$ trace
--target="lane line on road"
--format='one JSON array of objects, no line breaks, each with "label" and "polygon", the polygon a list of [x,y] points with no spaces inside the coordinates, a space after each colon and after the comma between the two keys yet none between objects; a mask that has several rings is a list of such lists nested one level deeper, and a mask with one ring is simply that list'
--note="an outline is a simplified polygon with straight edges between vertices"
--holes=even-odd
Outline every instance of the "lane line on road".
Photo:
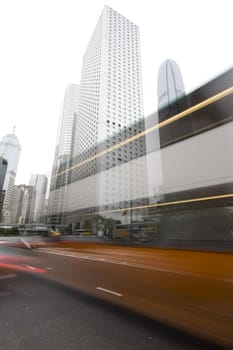
[{"label": "lane line on road", "polygon": [[29,249],[31,248],[31,245],[22,238],[20,238],[21,242]]},{"label": "lane line on road", "polygon": [[106,263],[119,265],[123,266],[139,268],[144,269],[153,270],[162,272],[166,272],[184,275],[189,275],[191,274],[181,271],[176,271],[169,269],[147,265],[130,262],[125,262],[115,260],[99,258],[100,257],[93,257],[89,256],[81,255],[78,253],[70,253],[66,251],[62,252],[61,250],[57,251],[51,250],[46,250],[42,248],[43,249],[38,249],[38,251],[43,253],[55,255],[64,256],[78,259],[95,261],[100,262]]},{"label": "lane line on road", "polygon": [[212,276],[206,276],[196,273],[187,272],[183,271],[177,271],[175,270],[162,267],[149,265],[140,264],[132,262],[125,262],[115,260],[107,259],[103,260],[103,258],[87,256],[79,254],[80,253],[70,253],[66,251],[62,252],[61,250],[57,251],[52,250],[44,248],[45,249],[42,248],[37,251],[48,254],[64,256],[78,259],[94,261],[99,262],[119,265],[123,266],[143,269],[152,270],[160,272],[165,272],[174,274],[179,275],[196,277],[201,278],[210,278],[212,279],[221,281],[231,283],[233,282],[233,278],[220,278]]},{"label": "lane line on road", "polygon": [[114,291],[110,290],[100,287],[96,287],[96,289],[107,293],[112,294],[119,297],[122,297],[122,294]]}]

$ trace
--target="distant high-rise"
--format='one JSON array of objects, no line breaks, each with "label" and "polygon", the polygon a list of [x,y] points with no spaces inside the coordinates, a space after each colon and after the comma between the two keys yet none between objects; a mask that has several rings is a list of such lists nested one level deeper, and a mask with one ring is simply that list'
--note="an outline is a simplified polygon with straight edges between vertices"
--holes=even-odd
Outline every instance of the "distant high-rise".
[{"label": "distant high-rise", "polygon": [[4,184],[5,178],[6,173],[8,164],[7,160],[1,156],[0,157],[0,190],[2,190]]},{"label": "distant high-rise", "polygon": [[[176,62],[172,60],[168,59],[160,66],[158,77],[158,121],[162,122],[175,115],[187,109],[188,103],[185,93],[184,85],[183,80],[180,69]],[[172,123],[164,128],[160,128],[159,130],[160,146],[162,147],[167,145],[177,138],[181,131],[180,129],[188,134],[191,130],[191,124],[190,119],[186,119],[183,121],[182,126],[178,123]]]},{"label": "distant high-rise", "polygon": [[65,96],[59,123],[57,137],[55,153],[52,173],[48,206],[48,218],[50,223],[57,224],[63,223],[63,217],[64,207],[66,200],[67,189],[66,187],[70,180],[70,172],[66,171],[72,166],[74,145],[75,143],[75,131],[77,122],[79,101],[79,85],[71,84],[66,90]]},{"label": "distant high-rise", "polygon": [[0,142],[0,156],[2,156],[7,160],[8,164],[7,170],[3,186],[3,188],[5,191],[5,195],[3,207],[3,219],[2,219],[6,224],[9,219],[8,211],[11,199],[16,176],[17,169],[21,150],[21,146],[20,145],[17,136],[13,133],[5,135]]},{"label": "distant high-rise", "polygon": [[175,61],[169,59],[164,61],[160,67],[158,75],[158,90],[157,88],[158,96],[158,100],[159,120],[161,121],[166,119],[170,116],[174,115],[178,113],[182,110],[182,104],[180,107],[180,102],[181,98],[185,95],[185,92],[183,80],[180,69],[178,65]]},{"label": "distant high-rise", "polygon": [[[88,159],[97,154],[144,130],[144,119],[141,68],[140,43],[139,27],[123,16],[108,6],[105,6],[90,40],[83,58],[82,72],[80,88],[80,103],[75,142],[75,163]],[[109,179],[100,176],[95,186],[98,205],[101,206],[113,203],[116,193],[130,191],[129,186],[120,185],[120,177],[113,171],[114,166],[129,162],[145,153],[145,144],[144,139],[134,141],[134,146],[128,145],[118,148],[113,154],[106,154],[95,160],[89,161],[82,166],[74,167],[72,173],[72,182],[100,173],[109,169],[113,169],[105,174]],[[111,183],[111,187],[106,187],[107,182]],[[138,174],[138,182],[143,178]],[[134,167],[130,172],[137,173]]]},{"label": "distant high-rise", "polygon": [[24,185],[23,184],[21,185],[14,185],[13,190],[12,197],[9,209],[10,213],[10,223],[13,224],[28,224],[29,222],[30,211],[31,207],[34,189],[33,187]]},{"label": "distant high-rise", "polygon": [[4,202],[5,191],[3,189],[3,185],[5,180],[6,170],[7,172],[7,167],[8,163],[6,159],[0,156],[0,222],[2,217],[3,200]]},{"label": "distant high-rise", "polygon": [[37,174],[32,174],[30,177],[29,186],[33,187],[33,192],[30,211],[30,215],[29,219],[30,223],[43,223],[45,218],[44,217],[44,213],[45,197],[47,189],[47,184],[48,180],[46,176],[45,175]]}]

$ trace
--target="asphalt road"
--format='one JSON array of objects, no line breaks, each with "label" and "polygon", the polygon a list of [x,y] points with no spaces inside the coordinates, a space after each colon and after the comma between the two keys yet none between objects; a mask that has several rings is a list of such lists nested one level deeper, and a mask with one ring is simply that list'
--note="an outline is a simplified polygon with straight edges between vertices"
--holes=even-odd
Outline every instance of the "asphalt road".
[{"label": "asphalt road", "polygon": [[[188,303],[183,305],[176,298],[182,288],[189,286],[189,292],[196,289],[193,285],[193,276],[187,280],[190,276],[178,275],[172,276],[169,271],[147,268],[138,267],[126,256],[119,256],[119,260],[112,260],[108,257],[98,256],[88,253],[80,257],[80,253],[63,249],[38,251],[1,247],[2,256],[12,258],[19,270],[7,271],[5,277],[0,275],[0,349],[139,349],[215,349],[211,345],[180,332],[121,308],[118,305],[153,316],[155,309],[160,320],[166,320],[166,313],[170,311],[170,318],[183,315],[184,329],[193,319],[192,308]],[[31,274],[21,275],[22,266],[40,277],[34,278]],[[173,298],[167,294],[167,288],[172,289]],[[199,296],[199,302],[203,305],[203,296]],[[187,289],[182,295],[187,298]],[[126,265],[123,260],[127,260],[130,265]],[[187,309],[185,314],[183,309],[184,305]],[[151,308],[152,313],[148,312]]]},{"label": "asphalt road", "polygon": [[47,349],[54,350],[67,350],[78,349],[93,350],[130,349],[135,350],[158,349],[177,349],[181,350],[186,349],[192,350],[217,349],[217,348],[197,339],[159,324],[100,300],[92,298],[74,290],[43,280],[27,275],[17,273],[1,281],[0,298],[0,349],[23,350],[43,350]]},{"label": "asphalt road", "polygon": [[170,250],[147,248],[124,247],[83,243],[73,244],[73,243],[65,245],[47,248],[43,248],[38,254],[47,255],[44,258],[51,268],[48,272],[48,277],[91,294],[149,316],[210,340],[233,347],[233,255],[226,253],[213,253]]}]

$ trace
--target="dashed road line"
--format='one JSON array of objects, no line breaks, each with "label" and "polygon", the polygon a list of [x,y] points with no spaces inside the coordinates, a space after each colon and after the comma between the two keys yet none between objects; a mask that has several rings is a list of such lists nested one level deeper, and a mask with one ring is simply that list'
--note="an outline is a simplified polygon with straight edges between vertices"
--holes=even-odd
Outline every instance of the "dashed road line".
[{"label": "dashed road line", "polygon": [[60,251],[62,250],[57,251],[46,249],[46,250],[42,248],[37,251],[48,254],[64,256],[79,259],[88,260],[106,263],[113,264],[130,267],[145,269],[153,270],[157,271],[173,273],[178,274],[191,275],[188,273],[180,271],[176,271],[169,269],[167,269],[156,266],[147,265],[130,262],[125,262],[109,259],[105,259],[93,256],[88,256],[77,253],[72,253],[65,251]]},{"label": "dashed road line", "polygon": [[119,297],[122,297],[122,294],[111,290],[100,287],[96,287],[96,289],[107,293],[112,294]]},{"label": "dashed road line", "polygon": [[206,278],[208,278],[225,282],[232,283],[233,279],[231,278],[220,278],[213,276],[204,275],[197,273],[175,270],[157,266],[141,264],[136,263],[132,262],[125,262],[109,259],[105,259],[93,256],[89,256],[83,255],[79,253],[71,253],[67,251],[60,251],[62,250],[56,251],[50,249],[42,248],[37,250],[40,252],[50,254],[70,257],[78,259],[88,260],[100,262],[105,263],[113,264],[130,267],[143,269],[152,270],[160,272],[172,273],[173,274],[191,277]]}]

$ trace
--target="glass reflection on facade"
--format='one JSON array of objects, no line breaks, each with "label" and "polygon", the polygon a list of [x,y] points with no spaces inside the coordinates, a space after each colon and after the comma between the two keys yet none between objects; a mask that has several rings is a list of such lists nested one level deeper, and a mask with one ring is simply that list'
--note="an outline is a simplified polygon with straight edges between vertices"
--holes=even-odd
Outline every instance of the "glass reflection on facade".
[{"label": "glass reflection on facade", "polygon": [[[95,155],[96,159],[115,157],[116,162],[106,169],[98,169],[95,174],[71,182],[68,186],[69,200],[65,209],[66,223],[72,225],[74,231],[78,229],[87,228],[95,235],[123,239],[139,239],[154,245],[196,241],[200,243],[215,241],[221,242],[232,241],[232,200],[233,196],[232,187],[233,174],[232,155],[232,135],[233,131],[232,116],[233,99],[232,94],[233,70],[229,70],[212,81],[186,96],[182,97],[187,105],[185,110],[160,123],[156,114],[149,116],[145,122],[147,129],[138,135],[123,139],[117,144],[113,144],[110,139],[111,148],[104,148],[102,144],[96,145],[101,151]],[[118,156],[118,148],[122,153],[130,151],[130,147],[135,148],[140,139],[148,146],[148,150],[133,159],[126,161]],[[106,189],[111,189],[111,195],[95,196],[101,180]],[[75,164],[72,169],[80,167],[94,159],[90,157],[81,162]],[[117,181],[113,184],[109,179],[116,177]],[[141,181],[139,186],[137,181],[139,176]],[[158,124],[152,123],[157,118]],[[172,125],[173,133],[169,132]],[[128,128],[135,127],[131,124]]]}]

